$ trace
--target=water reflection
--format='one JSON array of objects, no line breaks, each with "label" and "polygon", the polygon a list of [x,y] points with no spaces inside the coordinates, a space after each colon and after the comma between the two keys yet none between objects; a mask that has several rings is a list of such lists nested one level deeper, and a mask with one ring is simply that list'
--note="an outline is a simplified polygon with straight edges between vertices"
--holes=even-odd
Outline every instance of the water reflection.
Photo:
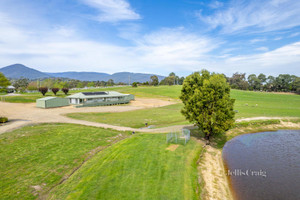
[{"label": "water reflection", "polygon": [[233,191],[235,198],[241,200],[266,200],[271,199],[300,200],[300,130],[281,130],[274,132],[268,132],[249,134],[238,136],[226,143],[223,149],[223,158],[225,165],[228,169],[227,172]]}]

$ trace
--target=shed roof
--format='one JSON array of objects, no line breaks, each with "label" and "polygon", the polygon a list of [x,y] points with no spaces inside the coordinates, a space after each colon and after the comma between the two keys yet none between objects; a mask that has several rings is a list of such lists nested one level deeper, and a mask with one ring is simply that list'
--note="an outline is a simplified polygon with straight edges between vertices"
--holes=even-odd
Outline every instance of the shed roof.
[{"label": "shed roof", "polygon": [[57,98],[59,97],[43,97],[45,98],[36,99],[39,100],[48,100]]},{"label": "shed roof", "polygon": [[71,95],[66,98],[77,98],[81,99],[90,98],[95,98],[112,97],[118,97],[127,96],[130,94],[123,94],[118,92],[112,91],[109,91],[105,92],[82,92]]}]

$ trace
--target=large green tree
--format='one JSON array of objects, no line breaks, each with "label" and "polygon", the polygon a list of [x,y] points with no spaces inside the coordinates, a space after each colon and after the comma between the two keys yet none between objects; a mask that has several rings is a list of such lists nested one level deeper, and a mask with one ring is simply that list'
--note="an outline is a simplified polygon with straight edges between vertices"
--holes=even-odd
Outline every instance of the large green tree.
[{"label": "large green tree", "polygon": [[0,72],[0,92],[6,92],[7,85],[8,87],[10,84],[9,80]]},{"label": "large green tree", "polygon": [[223,75],[211,73],[203,69],[201,72],[202,73],[196,72],[188,76],[184,81],[180,97],[184,105],[184,107],[181,112],[185,116],[187,120],[197,125],[200,130],[205,134],[205,138],[209,141],[210,136],[217,134],[223,133],[228,130],[233,126],[234,122],[234,117],[235,113],[233,109],[234,104],[235,100],[230,98],[230,87]]},{"label": "large green tree", "polygon": [[159,80],[157,76],[155,75],[154,75],[150,77],[150,84],[154,86],[157,86],[159,84]]},{"label": "large green tree", "polygon": [[229,82],[232,88],[235,89],[247,90],[249,86],[248,82],[246,80],[246,74],[244,73],[239,73],[237,72],[233,74],[231,78],[229,78]]},{"label": "large green tree", "polygon": [[261,80],[254,74],[250,74],[248,77],[248,82],[251,90],[260,90],[261,86]]}]

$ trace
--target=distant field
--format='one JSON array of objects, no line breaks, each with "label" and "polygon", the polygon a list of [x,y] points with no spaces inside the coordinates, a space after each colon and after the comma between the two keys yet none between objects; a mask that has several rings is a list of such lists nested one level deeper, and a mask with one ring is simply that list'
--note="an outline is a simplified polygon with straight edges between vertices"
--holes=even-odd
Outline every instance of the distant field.
[{"label": "distant field", "polygon": [[[73,169],[77,167],[90,155],[90,151],[96,148],[100,149],[109,145],[113,142],[121,138],[120,136],[116,137],[120,132],[98,128],[71,124],[41,124],[43,125],[29,126],[10,132],[5,133],[0,135],[0,189],[1,187],[0,199],[36,199],[38,191],[42,193],[46,192],[55,185],[66,175],[70,174]],[[129,135],[123,132],[124,137]],[[42,190],[34,189],[33,186]]]},{"label": "distant field", "polygon": [[238,112],[236,116],[237,118],[248,117],[266,116],[275,117],[275,116],[282,117],[300,117],[300,95],[286,94],[280,94],[261,92],[244,91],[238,90],[231,90],[231,97],[236,99],[235,108]]},{"label": "distant field", "polygon": [[[69,95],[79,92],[86,91],[84,92],[91,91],[118,91],[118,92],[134,94],[137,97],[157,98],[166,99],[171,98],[178,99],[178,97],[180,93],[181,86],[159,86],[157,87],[149,86],[134,88],[130,86],[126,86],[122,87],[111,87],[107,88],[89,89],[75,90],[71,90],[69,91]],[[6,102],[19,103],[32,103],[36,101],[36,99],[37,99],[45,97],[40,93],[24,93],[24,94],[16,96],[6,96],[5,99]],[[65,97],[66,95],[61,91],[60,90],[57,94],[58,97]],[[45,96],[53,96],[55,95],[51,92],[47,92]],[[1,96],[0,99],[1,101]]]},{"label": "distant field", "polygon": [[[266,93],[264,92],[256,92],[236,90],[232,90],[231,93],[232,98],[236,99],[235,105],[236,115],[236,119],[242,118],[263,116],[272,117],[300,117],[300,95]],[[149,125],[153,125],[157,127],[167,126],[179,124],[189,124],[181,114],[180,111],[182,107],[182,103],[159,108],[155,108],[118,113],[76,113],[68,114],[67,116],[77,119],[79,119],[104,123],[139,128],[145,126],[145,121]],[[180,88],[176,87],[177,91],[176,94],[179,94]]]},{"label": "distant field", "polygon": [[198,187],[197,176],[197,158],[202,147],[195,140],[191,140],[186,146],[181,145],[174,151],[165,150],[168,146],[165,142],[165,134],[141,134],[122,141],[99,153],[95,157],[85,164],[67,181],[53,190],[49,197],[53,199],[120,199],[124,200],[129,199],[184,199],[188,200],[193,199],[198,199],[196,195],[196,188],[202,190]]}]

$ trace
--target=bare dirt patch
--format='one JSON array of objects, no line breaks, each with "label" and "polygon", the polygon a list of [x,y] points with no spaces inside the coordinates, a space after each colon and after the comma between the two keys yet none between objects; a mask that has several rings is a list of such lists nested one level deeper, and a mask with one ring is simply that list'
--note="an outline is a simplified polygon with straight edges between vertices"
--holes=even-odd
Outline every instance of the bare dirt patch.
[{"label": "bare dirt patch", "polygon": [[297,119],[297,117],[267,117],[261,116],[263,117],[257,117],[245,118],[237,119],[236,122],[248,121],[261,120],[265,120],[280,119]]},{"label": "bare dirt patch", "polygon": [[[148,108],[165,106],[167,105],[174,104],[175,102],[156,99],[138,98],[129,104],[123,105],[110,106],[88,107],[75,108],[74,106],[68,106],[64,107],[54,108],[47,109],[37,108],[35,103],[14,103],[0,102],[0,111],[1,115],[8,117],[11,122],[4,126],[0,126],[0,134],[24,126],[31,124],[42,123],[51,123],[55,122],[62,123],[73,123],[106,128],[110,128],[123,131],[129,130],[130,131],[138,131],[138,130],[126,127],[121,127],[105,124],[72,119],[65,116],[64,115],[68,113],[87,112],[122,112]],[[142,132],[150,132],[150,130],[145,130]]]},{"label": "bare dirt patch", "polygon": [[43,188],[39,185],[36,185],[31,187],[37,191],[41,191],[42,189]]},{"label": "bare dirt patch", "polygon": [[170,145],[170,146],[166,148],[166,150],[173,151],[174,151],[180,146],[176,144],[174,144]]},{"label": "bare dirt patch", "polygon": [[133,101],[131,101],[129,105],[134,106],[143,107],[147,108],[158,107],[170,105],[176,103],[175,101],[171,101],[171,100],[169,101],[157,99],[147,98],[137,98]]},{"label": "bare dirt patch", "polygon": [[222,154],[221,150],[219,150],[213,147],[209,146],[205,146],[205,151],[201,160],[200,165],[201,172],[202,178],[204,182],[204,187],[203,198],[207,200],[227,200],[232,199],[231,192],[230,194],[229,186],[225,173],[225,171],[222,159]]}]

